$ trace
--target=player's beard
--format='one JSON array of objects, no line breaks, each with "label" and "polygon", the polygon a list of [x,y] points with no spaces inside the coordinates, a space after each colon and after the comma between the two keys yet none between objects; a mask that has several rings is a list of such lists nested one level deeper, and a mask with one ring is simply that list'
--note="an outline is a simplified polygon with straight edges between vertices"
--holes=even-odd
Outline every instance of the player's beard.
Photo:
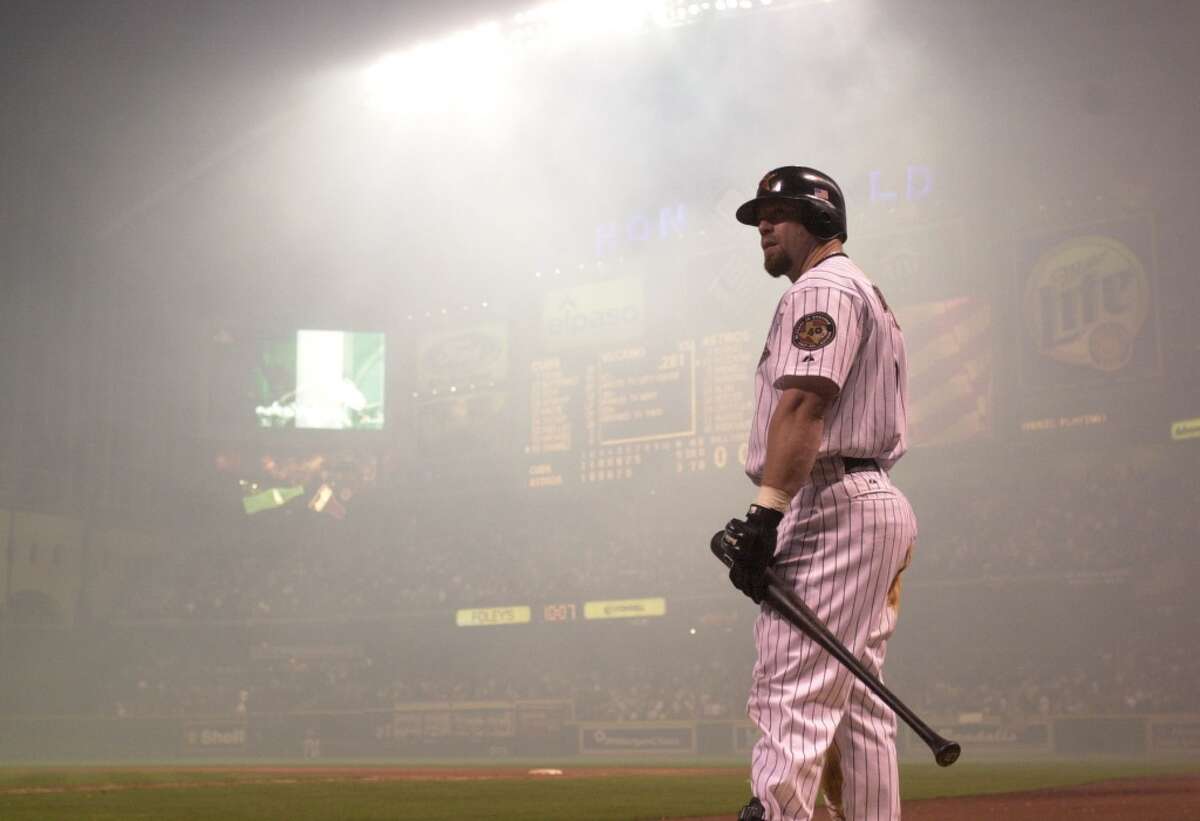
[{"label": "player's beard", "polygon": [[773,246],[777,251],[773,254],[764,254],[764,268],[769,275],[774,278],[778,278],[787,275],[791,269],[793,264],[792,257],[781,247],[777,246]]}]

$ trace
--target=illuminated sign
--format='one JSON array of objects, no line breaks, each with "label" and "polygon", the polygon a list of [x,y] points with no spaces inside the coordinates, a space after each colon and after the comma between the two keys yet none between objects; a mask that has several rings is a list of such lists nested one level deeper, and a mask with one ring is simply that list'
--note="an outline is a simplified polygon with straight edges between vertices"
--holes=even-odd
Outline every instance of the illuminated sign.
[{"label": "illuminated sign", "polygon": [[605,258],[617,252],[656,240],[666,240],[683,236],[688,226],[687,208],[684,202],[658,208],[657,218],[646,212],[634,214],[619,222],[613,222],[597,225],[595,232],[595,252],[597,258]]},{"label": "illuminated sign", "polygon": [[214,753],[245,748],[247,740],[247,731],[244,723],[238,722],[217,720],[209,723],[189,723],[185,725],[183,737],[184,752],[188,754],[207,753]]},{"label": "illuminated sign", "polygon": [[666,611],[666,603],[663,597],[638,599],[587,601],[584,605],[584,618],[589,620],[598,619],[639,618],[665,616]]},{"label": "illuminated sign", "polygon": [[[932,168],[922,165],[908,165],[905,172],[904,197],[907,201],[912,202],[927,198],[932,193],[934,182]],[[882,170],[871,170],[868,175],[870,190],[870,200],[871,204],[882,203],[895,203],[900,197],[898,190],[886,190],[894,184],[894,180],[884,181]]]},{"label": "illuminated sign", "polygon": [[253,514],[282,506],[292,499],[304,494],[304,488],[300,486],[274,488],[244,497],[242,501],[244,509],[247,514]]},{"label": "illuminated sign", "polygon": [[1171,435],[1172,439],[1178,441],[1187,439],[1200,438],[1200,417],[1191,419],[1173,422],[1171,428]]},{"label": "illuminated sign", "polygon": [[1049,417],[1022,422],[1021,431],[1026,432],[1095,426],[1106,424],[1109,418],[1103,413],[1088,413],[1071,416]]},{"label": "illuminated sign", "polygon": [[579,753],[633,754],[669,752],[696,752],[696,724],[689,722],[657,722],[630,722],[598,724],[580,724],[579,729]]},{"label": "illuminated sign", "polygon": [[531,608],[527,606],[510,606],[504,607],[463,609],[456,610],[456,625],[461,627],[502,625],[509,624],[525,624],[531,622]]},{"label": "illuminated sign", "polygon": [[491,385],[504,382],[508,376],[509,343],[507,326],[501,322],[479,322],[461,327],[429,331],[418,340],[417,389],[423,396],[447,391],[454,392],[477,385]]},{"label": "illuminated sign", "polygon": [[563,484],[563,476],[555,471],[552,465],[548,464],[531,465],[528,471],[528,486],[532,488],[539,487],[559,486]]},{"label": "illuminated sign", "polygon": [[543,607],[543,619],[547,622],[558,622],[575,621],[578,607],[573,603],[562,603],[560,604],[548,604]]},{"label": "illuminated sign", "polygon": [[1111,237],[1090,235],[1072,238],[1053,247],[1039,258],[1027,282],[1024,301],[1024,312],[1028,334],[1042,356],[1071,365],[1080,365],[1108,372],[1122,369],[1131,358],[1134,343],[1148,318],[1150,297],[1149,275],[1137,256],[1126,244]]},{"label": "illuminated sign", "polygon": [[573,347],[588,347],[622,342],[639,337],[644,330],[645,302],[642,282],[634,277],[591,283],[548,293],[544,303],[542,319],[543,343],[547,349],[557,350]]}]

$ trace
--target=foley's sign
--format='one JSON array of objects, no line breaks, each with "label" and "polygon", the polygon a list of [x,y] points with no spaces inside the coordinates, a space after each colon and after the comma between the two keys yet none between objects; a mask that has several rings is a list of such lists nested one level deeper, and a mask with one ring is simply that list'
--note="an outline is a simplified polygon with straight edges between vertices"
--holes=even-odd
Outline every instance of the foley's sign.
[{"label": "foley's sign", "polygon": [[456,625],[461,627],[478,626],[488,626],[512,624],[525,624],[531,622],[531,608],[527,606],[510,606],[504,607],[462,609],[456,611]]}]

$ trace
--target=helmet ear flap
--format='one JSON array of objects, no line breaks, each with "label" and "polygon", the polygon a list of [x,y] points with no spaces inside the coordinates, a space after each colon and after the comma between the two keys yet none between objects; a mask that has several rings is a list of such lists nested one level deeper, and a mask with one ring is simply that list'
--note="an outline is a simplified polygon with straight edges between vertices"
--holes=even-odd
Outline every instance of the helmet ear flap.
[{"label": "helmet ear flap", "polygon": [[822,240],[828,241],[839,237],[840,231],[831,214],[816,206],[808,205],[802,211],[804,217],[803,224],[808,231],[815,237]]}]

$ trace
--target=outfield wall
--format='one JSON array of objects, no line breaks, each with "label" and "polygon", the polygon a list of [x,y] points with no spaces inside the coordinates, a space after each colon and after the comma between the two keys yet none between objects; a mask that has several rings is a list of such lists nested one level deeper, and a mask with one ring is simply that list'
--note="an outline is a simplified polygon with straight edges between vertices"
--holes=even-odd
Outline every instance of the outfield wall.
[{"label": "outfield wall", "polygon": [[[49,716],[0,718],[0,760],[318,758],[371,757],[418,758],[532,756],[616,756],[626,758],[675,756],[740,757],[748,754],[759,733],[748,721],[575,721],[570,701],[402,703],[391,709],[325,711],[237,716],[156,717],[101,717]],[[939,732],[962,743],[965,757],[1021,758],[1054,755],[1074,758],[1093,754],[1200,757],[1200,714],[1173,715],[1063,716],[1027,722],[1015,728],[979,720],[977,716],[932,723]],[[928,755],[923,743],[904,728],[897,743],[903,756],[919,759]]]}]

